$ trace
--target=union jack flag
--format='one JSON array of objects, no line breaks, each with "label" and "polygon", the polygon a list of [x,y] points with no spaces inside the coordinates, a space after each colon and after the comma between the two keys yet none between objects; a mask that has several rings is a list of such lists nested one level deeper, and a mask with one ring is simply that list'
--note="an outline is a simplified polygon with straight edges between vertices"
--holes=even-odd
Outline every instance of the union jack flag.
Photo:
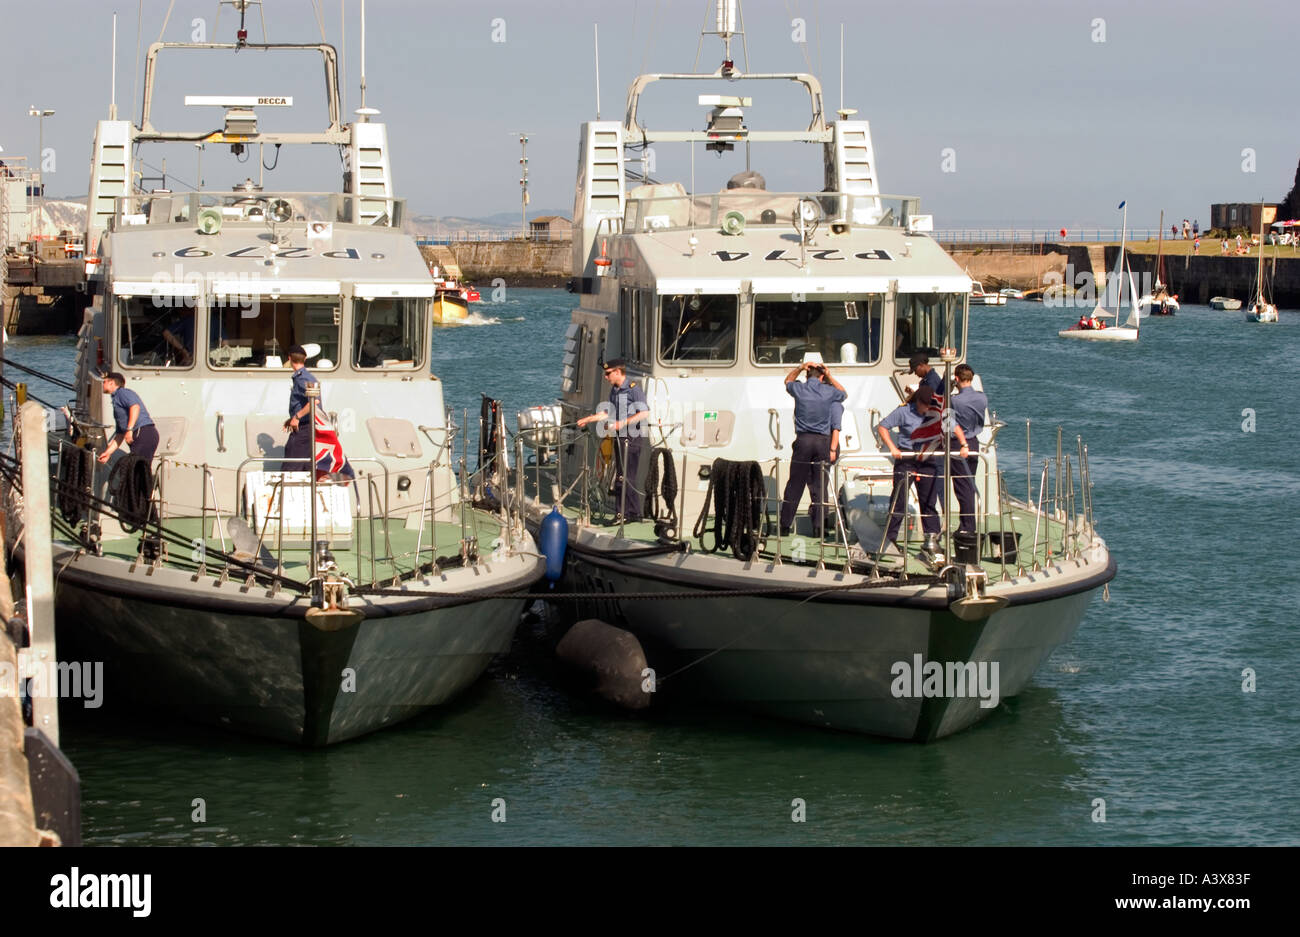
[{"label": "union jack flag", "polygon": [[349,478],[355,478],[355,474],[346,457],[336,431],[328,420],[320,407],[316,405],[314,409],[315,431],[315,462],[318,479],[328,474],[339,473]]},{"label": "union jack flag", "polygon": [[939,450],[942,445],[942,409],[938,406],[933,406],[924,414],[922,423],[911,433],[913,450],[918,453],[917,457],[918,461],[924,461]]}]

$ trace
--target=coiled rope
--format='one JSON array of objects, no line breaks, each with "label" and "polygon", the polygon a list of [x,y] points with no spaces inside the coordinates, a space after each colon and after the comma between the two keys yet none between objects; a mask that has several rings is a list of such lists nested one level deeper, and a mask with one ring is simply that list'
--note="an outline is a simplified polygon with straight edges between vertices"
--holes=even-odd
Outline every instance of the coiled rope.
[{"label": "coiled rope", "polygon": [[[737,559],[752,560],[759,550],[768,518],[766,491],[762,470],[756,461],[734,462],[720,458],[715,460],[710,470],[709,483],[701,513],[692,532],[705,552],[714,553],[727,547]],[[714,542],[712,547],[706,546],[704,538],[707,533],[710,505],[712,505],[714,520],[713,528]]]},{"label": "coiled rope", "polygon": [[62,453],[59,466],[60,472],[56,495],[58,508],[66,521],[75,522],[81,518],[87,509],[86,492],[91,473],[91,460],[95,457],[93,451],[87,448],[69,448]]},{"label": "coiled rope", "polygon": [[110,473],[107,484],[109,500],[116,512],[123,531],[130,533],[142,528],[149,522],[153,478],[149,462],[136,456],[128,454],[117,461]]},{"label": "coiled rope", "polygon": [[[679,491],[675,462],[671,450],[665,447],[658,447],[652,451],[647,482],[647,506],[649,518],[653,519],[656,536],[663,540],[677,539],[680,522],[676,512],[676,504]],[[662,482],[660,476],[660,461],[663,461]]]}]

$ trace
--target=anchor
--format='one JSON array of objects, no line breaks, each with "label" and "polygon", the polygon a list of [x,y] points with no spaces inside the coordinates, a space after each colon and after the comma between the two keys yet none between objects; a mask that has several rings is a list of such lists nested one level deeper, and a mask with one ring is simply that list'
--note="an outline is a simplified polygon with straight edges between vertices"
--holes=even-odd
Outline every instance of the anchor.
[{"label": "anchor", "polygon": [[981,568],[975,566],[967,565],[965,569],[965,594],[949,604],[949,609],[955,616],[964,621],[980,621],[1006,606],[1009,600],[1004,596],[990,596],[985,593],[988,581],[987,573]]},{"label": "anchor", "polygon": [[306,610],[306,619],[312,626],[323,632],[338,632],[354,626],[364,619],[364,614],[358,609],[347,607],[347,586],[351,584],[339,570],[333,556],[322,550],[318,568],[318,582],[320,589],[320,604]]}]

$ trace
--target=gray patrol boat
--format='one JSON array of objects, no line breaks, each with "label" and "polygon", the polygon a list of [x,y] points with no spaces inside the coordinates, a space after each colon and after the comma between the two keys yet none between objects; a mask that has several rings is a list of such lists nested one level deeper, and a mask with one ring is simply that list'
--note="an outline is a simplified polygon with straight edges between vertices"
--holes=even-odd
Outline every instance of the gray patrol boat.
[{"label": "gray patrol boat", "polygon": [[[430,363],[434,282],[413,238],[402,231],[405,204],[393,194],[386,129],[363,100],[357,123],[342,122],[335,48],[327,44],[250,43],[242,29],[237,43],[154,43],[147,52],[141,124],[112,119],[98,123],[93,148],[86,238],[93,303],[79,332],[67,424],[48,439],[57,461],[54,556],[59,652],[106,662],[105,694],[270,738],[317,747],[361,736],[445,703],[478,678],[495,655],[507,650],[542,561],[520,518],[470,503],[475,482]],[[267,133],[257,126],[263,110],[293,105],[287,96],[187,98],[187,104],[224,108],[222,129],[200,135],[159,129],[153,125],[157,65],[161,53],[301,59],[310,51],[323,63],[329,117],[323,131]],[[344,167],[342,192],[271,192],[250,181],[230,191],[141,192],[133,184],[136,152],[143,144],[201,142],[258,158],[263,147],[314,143],[338,148]],[[113,432],[113,412],[100,375],[119,370],[147,405],[161,439],[151,470],[117,452],[106,466],[95,459]],[[323,417],[314,423],[312,458],[284,460],[291,346],[304,346]],[[21,559],[20,516],[10,489],[10,546]]]},{"label": "gray patrol boat", "polygon": [[[560,401],[521,412],[520,454],[533,450],[513,490],[543,534],[553,509],[567,519],[566,585],[593,598],[577,614],[634,635],[635,642],[590,631],[567,656],[586,657],[614,698],[636,707],[635,697],[709,700],[820,726],[903,739],[932,740],[971,726],[1023,689],[1052,650],[1071,639],[1092,599],[1116,573],[1116,564],[1094,527],[1086,447],[1057,444],[1050,464],[1034,465],[1024,500],[1012,496],[999,469],[994,416],[980,437],[976,539],[956,538],[956,500],[948,488],[945,534],[923,542],[915,493],[909,492],[900,552],[888,549],[884,532],[891,505],[893,462],[876,434],[877,422],[905,401],[912,354],[924,351],[952,385],[952,369],[965,360],[970,278],[938,245],[917,198],[881,195],[869,125],[846,110],[827,120],[820,84],[812,74],[746,74],[732,59],[737,5],[721,0],[714,31],[725,43],[724,61],[712,74],[641,74],[630,87],[624,120],[582,124],[574,215],[574,290],[581,298],[566,332]],[[775,521],[790,468],[793,406],[782,377],[808,359],[825,363],[846,389],[839,460],[826,467],[828,526],[813,530],[804,493],[795,530],[784,536]],[[679,182],[651,180],[651,160],[663,171],[670,143],[745,157],[775,142],[812,144],[817,174],[807,192],[769,192],[758,172],[738,172],[723,192],[692,192]],[[612,485],[624,439],[574,425],[606,401],[603,362],[618,357],[648,398],[651,458],[634,483],[646,493],[646,518],[629,522]],[[701,97],[703,128],[680,130],[651,125],[642,116],[642,96],[658,83],[678,87],[688,82],[721,90]],[[748,127],[749,91],[794,83],[811,106],[794,129]]]}]

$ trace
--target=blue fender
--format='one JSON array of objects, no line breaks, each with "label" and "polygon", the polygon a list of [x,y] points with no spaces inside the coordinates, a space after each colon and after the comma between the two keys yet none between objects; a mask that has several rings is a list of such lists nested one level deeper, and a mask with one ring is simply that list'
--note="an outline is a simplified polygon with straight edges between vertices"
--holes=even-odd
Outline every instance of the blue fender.
[{"label": "blue fender", "polygon": [[562,576],[567,545],[568,525],[567,520],[556,505],[542,520],[539,532],[539,547],[546,560],[546,578],[552,583],[558,581]]}]

